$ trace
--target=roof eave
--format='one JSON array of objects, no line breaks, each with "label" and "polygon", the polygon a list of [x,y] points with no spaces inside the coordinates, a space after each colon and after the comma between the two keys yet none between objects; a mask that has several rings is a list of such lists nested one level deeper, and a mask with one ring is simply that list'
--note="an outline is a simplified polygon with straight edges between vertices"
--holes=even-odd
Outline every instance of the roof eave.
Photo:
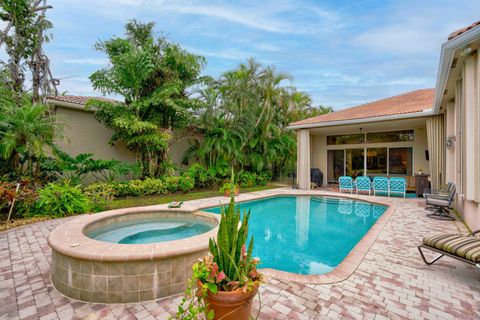
[{"label": "roof eave", "polygon": [[294,130],[327,127],[342,125],[346,125],[366,123],[384,121],[399,120],[404,119],[424,117],[430,116],[434,114],[433,109],[426,109],[426,110],[418,112],[392,115],[376,117],[356,119],[337,121],[324,122],[316,123],[305,124],[293,125],[288,126],[287,129]]},{"label": "roof eave", "polygon": [[433,109],[434,114],[439,113],[447,83],[455,53],[455,51],[459,49],[464,47],[473,41],[480,37],[480,25],[467,31],[444,43],[442,46],[437,79],[435,90]]},{"label": "roof eave", "polygon": [[47,98],[46,103],[51,105],[64,107],[72,109],[85,111],[89,112],[91,111],[86,109],[84,104],[76,103],[69,102],[52,99],[48,99]]}]

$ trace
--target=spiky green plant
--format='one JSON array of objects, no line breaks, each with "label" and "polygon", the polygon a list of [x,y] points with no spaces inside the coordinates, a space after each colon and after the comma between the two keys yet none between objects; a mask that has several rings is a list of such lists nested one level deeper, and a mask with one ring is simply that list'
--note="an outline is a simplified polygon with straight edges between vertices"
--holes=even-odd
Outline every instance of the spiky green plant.
[{"label": "spiky green plant", "polygon": [[[247,247],[248,230],[250,211],[245,211],[242,218],[240,207],[235,207],[235,203],[232,189],[230,202],[227,207],[223,207],[221,211],[221,219],[217,235],[217,239],[210,239],[209,244],[210,251],[213,257],[213,261],[218,266],[218,270],[225,272],[225,279],[221,281],[229,285],[223,285],[224,290],[232,290],[236,288],[243,287],[250,282],[253,282],[259,279],[259,275],[256,271],[256,265],[258,261],[252,257],[254,241],[252,235]],[[231,184],[233,190],[234,182],[234,174],[232,168],[232,173]],[[241,220],[241,226],[238,225]]]}]

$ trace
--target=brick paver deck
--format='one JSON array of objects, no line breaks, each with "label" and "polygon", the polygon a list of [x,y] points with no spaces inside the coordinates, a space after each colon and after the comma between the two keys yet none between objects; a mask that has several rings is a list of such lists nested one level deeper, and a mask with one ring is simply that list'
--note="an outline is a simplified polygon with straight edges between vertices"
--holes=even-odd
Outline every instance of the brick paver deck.
[{"label": "brick paver deck", "polygon": [[[424,236],[443,232],[466,233],[466,227],[460,222],[448,222],[433,220],[426,217],[421,201],[413,199],[392,199],[395,211],[353,274],[344,281],[327,285],[314,285],[269,279],[269,283],[263,286],[260,319],[473,319],[480,319],[480,269],[462,263],[446,257],[432,266],[426,266],[420,258],[416,247]],[[66,298],[53,287],[50,281],[50,249],[46,240],[50,231],[66,219],[59,219],[29,225],[0,233],[0,319],[167,319],[175,310],[180,296],[150,302],[122,305],[90,304]],[[255,307],[258,311],[258,300]]]}]

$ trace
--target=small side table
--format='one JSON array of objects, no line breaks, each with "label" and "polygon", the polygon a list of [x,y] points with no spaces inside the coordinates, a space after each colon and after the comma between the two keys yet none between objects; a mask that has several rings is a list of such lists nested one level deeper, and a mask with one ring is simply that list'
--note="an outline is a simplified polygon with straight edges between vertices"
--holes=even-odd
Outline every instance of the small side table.
[{"label": "small side table", "polygon": [[415,190],[417,197],[422,196],[423,196],[424,191],[425,189],[430,187],[429,178],[430,175],[428,174],[415,174]]}]

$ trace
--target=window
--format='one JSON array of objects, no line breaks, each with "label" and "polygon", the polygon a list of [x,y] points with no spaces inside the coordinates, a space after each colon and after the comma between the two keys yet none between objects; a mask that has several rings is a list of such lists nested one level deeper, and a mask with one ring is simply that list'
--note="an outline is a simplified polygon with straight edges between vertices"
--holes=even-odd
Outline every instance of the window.
[{"label": "window", "polygon": [[387,175],[387,148],[367,148],[367,175]]},{"label": "window", "polygon": [[413,171],[412,168],[412,155],[413,153],[412,148],[389,148],[389,175],[406,175],[411,176]]},{"label": "window", "polygon": [[366,135],[366,141],[370,143],[387,142],[397,142],[414,141],[414,130],[403,130],[401,131],[378,132],[374,132],[368,133]]},{"label": "window", "polygon": [[352,144],[359,144],[363,142],[365,137],[364,138],[364,134],[350,134],[348,135],[337,135],[327,136],[327,145],[333,145]]}]

